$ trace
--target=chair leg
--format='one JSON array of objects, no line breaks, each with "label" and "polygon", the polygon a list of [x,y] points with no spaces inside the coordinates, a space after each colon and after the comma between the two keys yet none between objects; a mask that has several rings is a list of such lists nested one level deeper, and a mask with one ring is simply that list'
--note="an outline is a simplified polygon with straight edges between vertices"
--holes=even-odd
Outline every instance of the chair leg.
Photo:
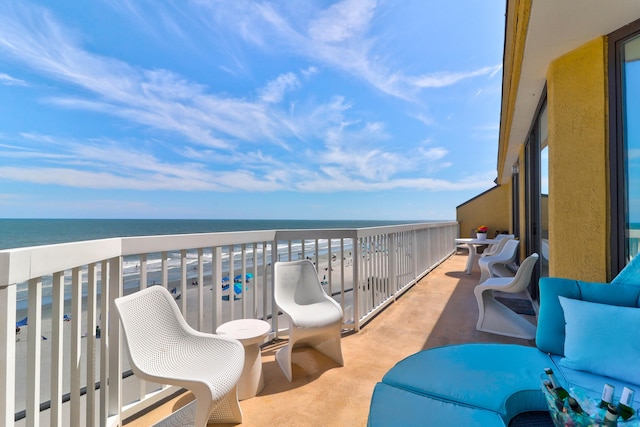
[{"label": "chair leg", "polygon": [[284,347],[280,348],[276,353],[275,357],[281,369],[289,382],[292,382],[292,376],[291,355],[294,343],[290,340],[288,344]]},{"label": "chair leg", "polygon": [[341,366],[344,366],[343,357],[341,347],[341,335],[340,326],[338,326],[337,330],[332,331],[316,340],[312,343],[309,344],[319,352],[323,354]]},{"label": "chair leg", "polygon": [[210,397],[209,391],[199,396],[196,390],[192,390],[196,396],[197,405],[195,427],[205,427],[210,423],[242,423],[242,413],[237,396],[237,385],[229,393],[220,400],[210,402],[210,405],[205,404]]},{"label": "chair leg", "polygon": [[292,382],[292,351],[296,346],[308,346],[323,354],[335,362],[340,366],[344,366],[343,357],[341,347],[341,332],[340,328],[341,324],[338,324],[336,328],[332,328],[324,334],[310,337],[299,336],[294,333],[290,336],[288,344],[277,351],[275,357],[279,365],[289,382]]},{"label": "chair leg", "polygon": [[211,413],[208,418],[209,423],[242,423],[242,412],[239,403],[237,393],[237,384],[219,403]]},{"label": "chair leg", "polygon": [[480,270],[481,276],[480,274],[479,284],[481,284],[489,278],[491,277],[491,272],[490,274],[489,266],[485,264],[481,264],[480,266]]},{"label": "chair leg", "polygon": [[494,299],[492,295],[485,293],[479,298],[482,298],[483,307],[478,320],[477,329],[478,330],[495,334],[525,339],[534,339],[536,335],[536,327],[528,321],[499,302]]},{"label": "chair leg", "polygon": [[481,331],[482,331],[482,328],[484,320],[485,310],[484,303],[483,292],[477,292],[481,290],[477,288],[474,291],[478,307],[479,312],[478,319],[476,326],[476,330]]}]

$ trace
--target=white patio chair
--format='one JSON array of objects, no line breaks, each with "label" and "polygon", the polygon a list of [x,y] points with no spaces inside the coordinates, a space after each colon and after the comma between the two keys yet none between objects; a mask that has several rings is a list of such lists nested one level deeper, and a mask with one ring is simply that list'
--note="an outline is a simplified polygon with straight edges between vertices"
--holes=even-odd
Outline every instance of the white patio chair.
[{"label": "white patio chair", "polygon": [[132,370],[139,378],[162,384],[168,384],[186,388],[196,396],[195,427],[205,427],[208,421],[223,423],[242,423],[242,414],[237,397],[236,387],[242,373],[244,364],[244,348],[239,341],[227,337],[199,332],[191,328],[184,319],[174,299],[167,289],[161,286],[153,286],[115,300],[116,305],[123,329]]},{"label": "white patio chair", "polygon": [[516,294],[532,303],[531,297],[527,289],[531,279],[533,269],[539,257],[536,252],[524,260],[513,278],[489,278],[482,284],[475,286],[474,291],[478,306],[479,314],[476,330],[513,337],[527,339],[534,339],[536,332],[536,327],[506,306],[495,299],[494,291]]},{"label": "white patio chair", "polygon": [[494,255],[480,258],[478,262],[481,274],[479,282],[480,284],[489,278],[498,276],[495,271],[494,266],[500,264],[504,266],[513,263],[516,257],[519,241],[514,239],[508,239],[505,243],[500,252]]},{"label": "white patio chair", "polygon": [[512,234],[499,234],[493,239],[499,242],[489,246],[480,256],[481,257],[491,256],[499,253],[502,248],[508,239],[512,239],[516,236]]},{"label": "white patio chair", "polygon": [[343,315],[340,305],[325,293],[319,280],[317,272],[312,262],[308,260],[277,262],[274,267],[274,300],[289,322],[289,344],[277,351],[276,359],[288,380],[292,382],[292,368],[291,357],[292,351],[295,347],[308,346],[314,348],[342,366],[344,365],[341,347],[341,330]]}]

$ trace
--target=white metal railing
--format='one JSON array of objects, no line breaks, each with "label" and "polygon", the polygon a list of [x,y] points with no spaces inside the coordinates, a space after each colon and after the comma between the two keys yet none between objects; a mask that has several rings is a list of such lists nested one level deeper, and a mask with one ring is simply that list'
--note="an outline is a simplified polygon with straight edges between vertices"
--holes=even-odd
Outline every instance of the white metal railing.
[{"label": "white metal railing", "polygon": [[[116,238],[0,251],[0,339],[5,344],[0,351],[0,425],[10,425],[18,417],[20,425],[122,425],[122,420],[170,393],[172,389],[122,376],[129,370],[113,302],[115,298],[153,284],[164,286],[173,291],[181,310],[191,327],[211,333],[222,323],[236,318],[259,318],[272,323],[271,339],[286,330],[274,310],[272,266],[274,262],[307,258],[315,263],[324,288],[344,308],[343,328],[356,331],[427,273],[454,252],[458,226],[456,222],[428,223],[354,229],[278,230]],[[26,318],[26,324],[18,333],[16,322]]]}]

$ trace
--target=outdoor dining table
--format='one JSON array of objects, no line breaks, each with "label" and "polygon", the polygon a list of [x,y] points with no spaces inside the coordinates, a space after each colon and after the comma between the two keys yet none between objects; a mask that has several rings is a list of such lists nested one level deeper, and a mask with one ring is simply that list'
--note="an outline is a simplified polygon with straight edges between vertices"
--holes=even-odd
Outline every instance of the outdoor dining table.
[{"label": "outdoor dining table", "polygon": [[457,243],[466,244],[468,248],[468,257],[465,272],[467,274],[471,274],[474,263],[478,256],[476,252],[476,247],[484,245],[491,245],[499,242],[499,240],[493,239],[462,238],[456,238],[455,241]]}]

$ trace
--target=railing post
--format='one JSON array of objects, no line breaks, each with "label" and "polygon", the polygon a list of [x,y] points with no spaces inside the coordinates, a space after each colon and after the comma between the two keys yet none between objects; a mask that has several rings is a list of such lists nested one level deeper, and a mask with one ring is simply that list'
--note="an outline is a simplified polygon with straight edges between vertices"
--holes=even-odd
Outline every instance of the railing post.
[{"label": "railing post", "polygon": [[26,407],[27,425],[35,427],[39,426],[40,414],[39,415],[40,403],[41,365],[41,349],[42,307],[42,279],[39,277],[34,279],[29,280],[28,299],[28,310],[29,328],[28,333],[27,376],[27,396]]},{"label": "railing post", "polygon": [[[275,301],[275,286],[274,267],[276,262],[280,260],[278,259],[277,246],[277,240],[273,240],[275,241],[271,241],[271,246],[270,250],[271,258],[270,268],[267,270],[270,270],[272,279],[271,284],[272,293],[271,300],[273,329],[275,332],[275,337],[278,338],[279,337],[278,312],[278,307]],[[316,250],[316,266],[317,264],[317,252]],[[267,260],[265,257],[265,264],[267,264]]]},{"label": "railing post", "polygon": [[[100,427],[106,426],[110,411],[109,410],[110,406],[109,402],[110,398],[108,391],[109,360],[110,356],[107,337],[106,316],[108,312],[109,302],[109,261],[103,260],[101,264],[100,286],[101,290],[100,301],[100,322],[97,326],[101,326],[104,333],[101,334],[100,345],[100,383],[101,387],[100,392]],[[91,331],[93,340],[95,336],[96,331]]]},{"label": "railing post", "polygon": [[413,245],[411,249],[411,253],[413,261],[413,270],[411,276],[412,280],[417,280],[418,278],[418,237],[419,233],[414,229],[411,233],[411,240]]},{"label": "railing post", "polygon": [[16,302],[16,285],[0,286],[0,342],[5,343],[0,351],[0,425],[10,426],[14,424],[15,400],[15,344]]},{"label": "railing post", "polygon": [[222,325],[222,297],[221,293],[222,273],[222,248],[218,246],[212,248],[212,288],[213,286],[212,295],[213,300],[212,303],[212,332],[215,332],[218,326]]},{"label": "railing post", "polygon": [[397,280],[398,273],[397,256],[398,258],[397,249],[397,242],[396,233],[390,233],[389,236],[389,257],[388,255],[389,269],[388,277],[389,283],[389,289],[393,294],[395,300],[398,289]]},{"label": "railing post", "polygon": [[[108,384],[109,401],[108,416],[117,416],[117,426],[121,425],[121,419],[122,397],[121,393],[122,383],[122,369],[121,352],[122,344],[120,323],[115,304],[115,299],[122,296],[122,257],[116,257],[109,260],[109,277],[108,286],[109,290],[108,307],[108,311],[102,313],[103,322],[107,322],[108,326],[107,330],[108,348],[109,353]],[[100,380],[104,383],[104,378]]]},{"label": "railing post", "polygon": [[[51,406],[50,425],[62,425],[62,395],[63,373],[63,360],[65,360],[63,350],[63,335],[62,323],[64,304],[64,276],[63,272],[57,272],[53,274],[52,287],[53,289],[51,315],[52,328],[51,351],[51,379],[50,404]],[[78,318],[73,320],[78,323]],[[73,415],[73,407],[70,414]]]},{"label": "railing post", "polygon": [[198,253],[197,257],[198,261],[197,286],[197,328],[199,331],[203,331],[204,323],[203,321],[204,317],[204,294],[203,290],[205,289],[204,278],[204,253],[203,248],[198,248]]},{"label": "railing post", "polygon": [[175,292],[181,292],[182,297],[179,302],[179,306],[182,314],[186,319],[187,313],[187,291],[186,287],[187,279],[187,271],[188,267],[187,262],[187,252],[184,248],[180,253],[181,261],[181,273],[180,288]]},{"label": "railing post", "polygon": [[[267,274],[268,270],[267,253],[267,242],[262,242],[262,280],[262,284],[263,294],[262,298],[263,306],[263,320],[268,322],[268,315],[269,317],[268,308],[268,285]],[[276,322],[272,322],[272,328],[276,333],[277,337],[277,329],[275,329]]]},{"label": "railing post", "polygon": [[97,345],[95,336],[96,320],[97,298],[97,267],[95,263],[91,263],[88,269],[87,300],[87,330],[86,337],[87,341],[86,378],[87,393],[86,396],[86,425],[95,425],[97,412],[95,407],[96,395],[95,387],[96,377],[96,349]]},{"label": "railing post", "polygon": [[[80,427],[81,421],[80,399],[82,346],[81,340],[82,298],[82,270],[78,267],[72,269],[72,316],[73,320],[71,334],[70,381],[70,391],[71,395],[70,412],[70,423],[72,427]],[[61,319],[54,320],[61,322]]]},{"label": "railing post", "polygon": [[355,330],[356,332],[360,330],[360,284],[359,282],[360,278],[359,273],[360,267],[361,249],[360,251],[361,243],[360,238],[354,237],[353,241],[352,256],[353,293],[353,304],[352,308],[353,312]]}]

